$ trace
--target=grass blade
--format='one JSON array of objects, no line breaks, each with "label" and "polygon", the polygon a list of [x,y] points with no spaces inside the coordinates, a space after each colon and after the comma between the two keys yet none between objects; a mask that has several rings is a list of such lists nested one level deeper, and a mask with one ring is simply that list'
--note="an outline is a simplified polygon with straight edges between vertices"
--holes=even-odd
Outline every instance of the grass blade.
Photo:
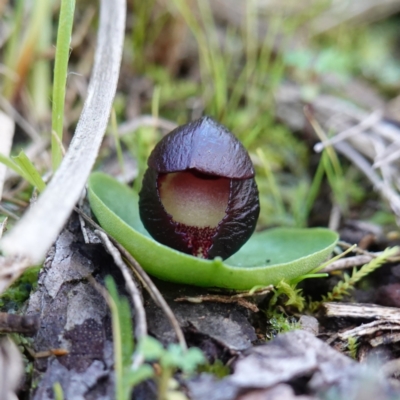
[{"label": "grass blade", "polygon": [[23,151],[21,151],[18,156],[12,158],[13,162],[19,167],[23,177],[34,186],[41,192],[45,189],[46,185],[43,180],[40,174],[32,163]]},{"label": "grass blade", "polygon": [[125,393],[123,382],[123,350],[121,320],[121,316],[119,311],[120,301],[114,280],[110,276],[106,276],[105,282],[107,290],[110,296],[108,299],[108,304],[110,308],[112,317],[112,326],[114,350],[114,359],[115,381],[116,400],[125,400],[124,391]]},{"label": "grass blade", "polygon": [[19,155],[11,158],[4,155],[0,153],[0,163],[11,169],[19,175],[26,180],[33,186],[37,187],[40,192],[44,190],[46,186],[40,174],[26,155],[22,150]]},{"label": "grass blade", "polygon": [[52,136],[51,142],[52,144],[52,160],[53,172],[57,169],[61,162],[62,158],[62,151],[60,143],[62,143],[64,114],[65,92],[69,54],[75,4],[75,0],[62,0],[61,5],[57,38],[54,73],[53,96],[52,121],[52,130],[60,140]]},{"label": "grass blade", "polygon": [[21,170],[21,169],[13,160],[6,156],[0,153],[0,163],[4,164],[6,166],[14,171],[21,176],[24,177],[23,173]]}]

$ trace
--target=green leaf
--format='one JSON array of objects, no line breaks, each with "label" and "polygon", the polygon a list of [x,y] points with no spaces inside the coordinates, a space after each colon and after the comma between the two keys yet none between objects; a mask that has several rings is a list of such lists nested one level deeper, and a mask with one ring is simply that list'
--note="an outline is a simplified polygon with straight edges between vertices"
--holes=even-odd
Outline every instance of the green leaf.
[{"label": "green leaf", "polygon": [[0,163],[4,164],[6,166],[11,169],[15,172],[21,176],[23,176],[23,173],[18,165],[10,158],[2,154],[0,154]]},{"label": "green leaf", "polygon": [[21,151],[18,156],[12,158],[16,165],[17,164],[23,173],[23,177],[27,180],[41,192],[45,189],[46,185],[43,180],[41,176],[35,167],[23,151]]},{"label": "green leaf", "polygon": [[288,281],[312,271],[329,256],[337,241],[338,235],[333,231],[323,228],[302,229],[294,228],[277,228],[255,233],[245,245],[234,255],[223,262],[219,257],[212,260],[205,260],[185,254],[165,246],[152,239],[140,220],[138,206],[138,195],[126,186],[104,174],[95,172],[89,178],[89,200],[93,211],[102,227],[114,238],[131,253],[148,273],[164,280],[206,287],[219,287],[240,290],[248,290],[255,286],[265,286],[278,283],[283,279]]},{"label": "green leaf", "polygon": [[160,359],[160,363],[163,368],[178,368],[187,373],[193,372],[198,365],[205,363],[205,358],[203,354],[200,349],[192,347],[187,350],[183,350],[183,349],[179,344],[171,343]]},{"label": "green leaf", "polygon": [[114,338],[114,340],[119,340],[121,344],[121,348],[123,349],[122,356],[122,362],[124,366],[129,366],[131,363],[131,358],[133,351],[133,342],[132,319],[131,312],[128,300],[125,297],[119,296],[117,288],[115,283],[113,279],[108,275],[105,279],[105,283],[108,291],[110,295],[116,306],[117,315],[112,315],[112,317],[118,318],[119,330],[119,338]]},{"label": "green leaf", "polygon": [[120,297],[118,308],[121,324],[121,340],[123,348],[123,366],[130,365],[133,351],[133,338],[132,321],[132,317],[130,307],[128,300],[124,297]]},{"label": "green leaf", "polygon": [[181,362],[183,358],[184,352],[182,348],[179,344],[173,343],[169,345],[167,351],[165,351],[160,360],[160,363],[163,368],[178,368],[181,366]]},{"label": "green leaf", "polygon": [[19,175],[29,182],[32,186],[36,186],[40,192],[44,190],[46,185],[45,184],[39,173],[32,163],[23,151],[21,151],[18,156],[11,158],[0,154],[0,162],[17,173]]},{"label": "green leaf", "polygon": [[195,347],[191,347],[193,348],[190,348],[185,352],[180,364],[180,368],[185,372],[187,373],[194,372],[199,365],[203,364],[207,361],[206,360],[204,355],[200,349]]},{"label": "green leaf", "polygon": [[292,285],[291,285],[283,280],[276,285],[276,289],[278,290],[278,294],[284,294],[287,296],[287,300],[285,303],[286,306],[292,306],[296,307],[299,311],[302,311],[304,307],[304,297],[300,294],[302,293],[302,289],[298,289],[296,288],[296,284]]},{"label": "green leaf", "polygon": [[128,395],[129,390],[125,385],[127,377],[125,373],[127,365],[127,360],[132,356],[133,342],[133,336],[127,339],[125,334],[127,330],[127,326],[131,324],[131,318],[129,315],[129,320],[126,320],[124,310],[121,311],[121,299],[118,294],[116,284],[111,276],[106,276],[105,280],[105,284],[110,296],[109,295],[108,303],[111,311],[114,353],[115,386],[115,398],[118,400],[128,399]]},{"label": "green leaf", "polygon": [[[144,364],[145,365],[141,365],[138,369],[134,370],[129,370],[125,371],[124,376],[124,387],[130,389],[140,383],[147,379],[152,378],[154,375],[154,371],[152,367],[150,365]],[[130,398],[128,395],[126,398]]]},{"label": "green leaf", "polygon": [[165,350],[160,342],[154,338],[150,336],[145,336],[147,337],[142,338],[139,343],[138,346],[138,351],[142,354],[144,358],[148,361],[158,360],[161,357]]},{"label": "green leaf", "polygon": [[[139,383],[153,376],[155,371],[148,365],[142,365],[136,369],[132,369],[133,338],[132,325],[132,318],[129,303],[126,297],[119,296],[116,284],[111,276],[106,276],[105,280],[105,284],[110,297],[108,302],[111,310],[113,335],[114,353],[114,361],[116,396],[117,400],[131,399],[130,393],[133,387]],[[163,351],[162,345],[156,341]]]}]

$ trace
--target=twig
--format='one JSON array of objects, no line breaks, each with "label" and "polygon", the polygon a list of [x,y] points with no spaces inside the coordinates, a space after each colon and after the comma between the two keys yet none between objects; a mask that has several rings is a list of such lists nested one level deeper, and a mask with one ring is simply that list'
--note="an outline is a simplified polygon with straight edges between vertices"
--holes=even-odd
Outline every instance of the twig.
[{"label": "twig", "polygon": [[8,219],[8,217],[6,217],[0,224],[0,240],[7,227]]},{"label": "twig", "polygon": [[69,350],[62,348],[58,348],[40,351],[38,352],[33,351],[33,350],[26,346],[24,346],[25,350],[27,350],[31,357],[35,359],[46,358],[53,356],[59,357],[62,356],[69,354]]},{"label": "twig", "polygon": [[400,324],[400,309],[393,307],[389,307],[363,303],[364,304],[349,303],[325,302],[323,304],[324,314],[328,317],[334,317],[359,318],[380,320],[382,322],[395,322]]},{"label": "twig", "polygon": [[21,200],[15,197],[13,197],[6,193],[5,195],[4,193],[2,198],[4,202],[5,201],[16,205],[20,207],[25,208],[29,205],[29,203],[23,200]]},{"label": "twig", "polygon": [[[328,273],[333,271],[346,269],[358,266],[365,264],[369,262],[373,259],[378,257],[382,255],[382,252],[369,252],[363,249],[354,246],[340,240],[337,244],[341,247],[345,249],[349,249],[353,247],[352,252],[358,253],[360,255],[352,257],[343,258],[333,262],[320,271]],[[400,257],[397,256],[387,258],[387,262],[396,262],[400,261]]]},{"label": "twig", "polygon": [[178,340],[183,349],[186,350],[187,348],[186,342],[178,321],[175,316],[173,312],[166,301],[159,291],[150,278],[137,261],[122,246],[113,239],[111,239],[122,254],[127,260],[131,266],[133,271],[141,281],[144,286],[151,296],[155,302],[164,312],[174,330]]},{"label": "twig", "polygon": [[338,334],[339,339],[347,339],[350,337],[357,337],[369,335],[372,335],[377,332],[388,330],[392,332],[398,330],[400,330],[400,326],[398,322],[392,322],[377,320],[379,321],[374,321],[369,323],[363,324],[354,328],[345,331]]},{"label": "twig", "polygon": [[374,186],[376,190],[380,192],[382,196],[388,200],[392,209],[396,215],[398,220],[400,220],[400,196],[396,193],[394,189],[386,184],[375,171],[366,159],[359,153],[346,143],[341,142],[335,145],[335,148],[347,158],[362,171],[365,175],[371,182]]},{"label": "twig", "polygon": [[273,285],[269,285],[267,286],[253,290],[236,293],[231,297],[238,298],[251,297],[262,296],[266,295],[270,293],[274,290],[274,286]]},{"label": "twig", "polygon": [[336,204],[333,204],[330,214],[329,223],[328,225],[329,229],[334,230],[332,231],[337,231],[340,225],[341,215],[342,217],[341,209],[339,205],[335,203]]},{"label": "twig", "polygon": [[360,254],[371,255],[376,255],[376,256],[380,253],[372,253],[359,247],[358,246],[354,247],[354,244],[351,244],[344,241],[339,240],[336,244],[346,250],[352,248],[352,252]]},{"label": "twig", "polygon": [[[387,333],[378,332],[380,333],[380,334],[373,338],[369,339],[369,344],[373,347],[377,347],[381,345],[386,345],[399,342],[400,340],[400,333],[395,331],[397,330],[395,326],[391,325],[386,329],[391,331]],[[397,328],[400,329],[400,327]]]},{"label": "twig", "polygon": [[257,305],[245,299],[247,297],[253,298],[267,295],[269,293],[274,289],[273,284],[258,290],[252,291],[247,291],[233,294],[229,295],[219,294],[207,295],[203,295],[192,297],[186,296],[174,299],[177,302],[181,302],[185,301],[195,303],[200,303],[204,301],[212,302],[231,303],[236,303],[241,306],[249,309],[253,312],[259,312]]},{"label": "twig", "polygon": [[12,212],[13,211],[8,210],[0,204],[0,212],[16,220],[19,220],[20,218],[19,216]]},{"label": "twig", "polygon": [[378,2],[374,1],[346,2],[347,1],[336,1],[331,3],[310,22],[310,30],[313,35],[318,35],[338,27],[340,25],[348,24],[354,26],[357,24],[366,24],[378,20],[395,13],[399,10],[400,4],[395,0],[382,0]]},{"label": "twig", "polygon": [[373,259],[375,257],[368,255],[359,255],[353,257],[343,258],[333,262],[320,271],[322,273],[328,273],[333,271],[346,269],[366,264],[367,263]]},{"label": "twig", "polygon": [[257,305],[241,297],[228,296],[224,295],[201,295],[193,297],[186,296],[177,298],[173,301],[180,302],[186,302],[195,303],[210,302],[225,303],[229,304],[231,303],[235,303],[256,313],[259,311]]},{"label": "twig", "polygon": [[[84,242],[87,244],[91,243],[86,226],[85,220],[80,213],[79,215],[78,213],[80,223],[81,231],[83,235]],[[75,209],[81,209],[83,206],[84,200],[87,192],[86,191],[86,187],[84,192],[83,192],[81,197],[78,203],[78,207],[75,207]]]},{"label": "twig", "polygon": [[347,129],[326,140],[325,140],[314,145],[314,151],[319,153],[326,147],[336,144],[350,137],[363,132],[373,126],[382,119],[382,110],[376,110],[358,124]]},{"label": "twig", "polygon": [[[382,154],[375,158],[374,163],[372,166],[374,168],[379,168],[385,165],[393,162],[397,160],[400,156],[400,149],[398,148],[399,144],[400,143],[392,143],[392,144],[388,146]],[[394,149],[390,148],[394,146]]]},{"label": "twig", "polygon": [[36,334],[39,328],[40,322],[39,315],[18,315],[0,312],[0,333],[15,333]]},{"label": "twig", "polygon": [[126,288],[131,297],[132,302],[134,306],[135,312],[135,331],[136,337],[138,341],[147,335],[147,328],[146,315],[141,295],[133,279],[131,271],[123,261],[119,252],[116,248],[111,242],[108,237],[105,233],[101,231],[96,229],[95,232],[99,237],[105,247],[109,253],[112,257],[115,263],[120,270],[125,280]]},{"label": "twig", "polygon": [[5,253],[11,256],[19,254],[29,259],[32,264],[41,262],[67,220],[83,189],[97,155],[108,121],[117,85],[125,30],[125,24],[126,4],[125,0],[117,0],[113,1],[101,0],[98,42],[92,76],[89,87],[86,101],[71,144],[63,161],[47,188],[40,197],[35,207],[31,207],[21,220],[9,234],[4,237],[0,244]]}]

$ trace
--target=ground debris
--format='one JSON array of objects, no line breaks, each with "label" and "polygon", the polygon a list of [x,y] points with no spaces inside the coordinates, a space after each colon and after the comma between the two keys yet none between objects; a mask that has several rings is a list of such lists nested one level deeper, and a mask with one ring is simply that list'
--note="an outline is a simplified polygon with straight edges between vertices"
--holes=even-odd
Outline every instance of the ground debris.
[{"label": "ground debris", "polygon": [[317,400],[317,397],[304,395],[297,396],[291,386],[284,384],[280,384],[268,389],[259,389],[253,390],[239,396],[236,400],[293,400],[291,399],[300,400]]},{"label": "ground debris", "polygon": [[[298,330],[280,335],[269,343],[249,349],[243,355],[233,366],[234,371],[232,375],[219,381],[212,377],[203,375],[187,384],[193,400],[235,400],[293,398],[305,400],[317,398],[354,399],[358,398],[369,399],[384,399],[395,398],[400,395],[387,379],[376,370],[376,366],[361,365],[333,349],[328,345],[308,332]],[[284,397],[274,396],[272,389],[278,392],[287,392]],[[281,387],[284,382],[289,388]],[[294,392],[300,396],[295,397]]]},{"label": "ground debris", "polygon": [[[233,352],[242,351],[250,347],[253,341],[257,339],[254,328],[249,320],[251,312],[235,303],[229,304],[217,302],[206,302],[198,303],[176,302],[175,299],[181,297],[198,297],[205,294],[207,290],[183,285],[171,284],[159,281],[155,281],[172,310],[176,316],[181,326],[192,337],[197,335],[196,344],[198,347],[206,349],[213,342],[217,347],[221,346],[227,350]],[[162,311],[148,298],[146,306],[148,321],[149,332],[162,342],[167,343],[174,338],[174,334]]]},{"label": "ground debris", "polygon": [[300,325],[302,330],[307,331],[316,336],[319,332],[319,323],[317,319],[315,317],[306,315],[302,315],[299,319],[299,321],[298,321]]},{"label": "ground debris", "polygon": [[193,303],[211,302],[222,303],[235,303],[256,313],[260,311],[254,301],[245,300],[248,298],[255,300],[257,298],[265,298],[265,296],[273,291],[273,286],[269,285],[261,290],[253,293],[247,292],[233,294],[229,295],[221,294],[210,294],[200,295],[195,297],[191,297],[187,296],[181,297],[175,299],[176,302],[185,302],[185,301]]},{"label": "ground debris", "polygon": [[400,309],[392,307],[386,307],[373,304],[362,304],[346,303],[326,302],[323,304],[324,314],[328,317],[349,317],[354,318],[375,319],[385,321],[396,322],[400,324]]},{"label": "ground debris", "polygon": [[377,347],[381,345],[386,345],[392,343],[400,342],[400,309],[393,307],[386,307],[373,304],[353,304],[328,302],[322,305],[326,316],[331,317],[342,317],[372,320],[374,321],[362,324],[354,328],[348,329],[337,334],[339,339],[346,340],[352,337],[367,337],[367,340],[372,347]]}]

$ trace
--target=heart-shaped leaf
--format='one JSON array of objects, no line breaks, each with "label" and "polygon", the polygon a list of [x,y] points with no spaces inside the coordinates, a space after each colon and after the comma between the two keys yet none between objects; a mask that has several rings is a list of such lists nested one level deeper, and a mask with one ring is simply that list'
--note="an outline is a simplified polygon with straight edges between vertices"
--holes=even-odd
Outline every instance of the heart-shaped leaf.
[{"label": "heart-shaped leaf", "polygon": [[295,228],[276,228],[253,234],[249,241],[235,254],[225,261],[218,258],[211,260],[200,259],[174,250],[153,240],[143,226],[139,216],[138,203],[138,196],[134,191],[107,175],[97,172],[92,174],[89,180],[89,199],[91,207],[101,226],[115,239],[130,252],[148,273],[164,280],[207,287],[218,287],[241,290],[248,290],[258,285],[265,286],[278,283],[283,279],[288,281],[308,273],[313,270],[328,257],[339,238],[336,233],[324,228],[299,229]]}]

